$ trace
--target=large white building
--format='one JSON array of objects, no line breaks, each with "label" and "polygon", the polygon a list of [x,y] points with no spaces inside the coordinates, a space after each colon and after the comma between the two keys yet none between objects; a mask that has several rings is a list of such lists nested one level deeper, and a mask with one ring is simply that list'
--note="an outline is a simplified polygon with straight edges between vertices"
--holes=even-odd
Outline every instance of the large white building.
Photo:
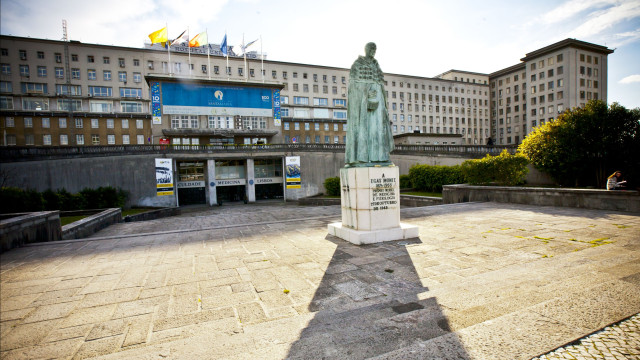
[{"label": "large white building", "polygon": [[[0,145],[33,146],[139,144],[169,141],[175,144],[267,143],[344,143],[346,136],[346,111],[349,69],[249,58],[246,67],[242,58],[233,57],[228,60],[219,55],[219,47],[199,48],[189,57],[184,46],[172,48],[170,63],[166,50],[157,47],[133,48],[7,36],[0,36]],[[519,64],[488,74],[451,70],[431,78],[419,76],[385,73],[389,113],[394,135],[407,133],[440,134],[456,134],[451,143],[485,144],[490,136],[496,144],[517,144],[536,126],[554,117],[563,110],[582,105],[591,99],[607,100],[607,56],[614,51],[605,47],[572,39],[567,39],[526,54]],[[219,87],[260,90],[279,94],[279,115],[274,102],[273,110],[254,114],[231,107],[205,114],[153,102],[150,85],[171,82],[186,83],[207,88]]]}]

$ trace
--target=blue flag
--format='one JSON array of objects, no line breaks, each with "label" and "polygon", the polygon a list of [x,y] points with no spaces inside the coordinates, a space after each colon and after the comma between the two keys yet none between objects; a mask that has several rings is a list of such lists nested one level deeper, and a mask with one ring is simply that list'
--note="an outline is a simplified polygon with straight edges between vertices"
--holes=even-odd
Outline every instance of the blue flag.
[{"label": "blue flag", "polygon": [[221,44],[220,47],[221,50],[223,55],[226,56],[227,56],[228,51],[227,40],[227,35],[225,34]]}]

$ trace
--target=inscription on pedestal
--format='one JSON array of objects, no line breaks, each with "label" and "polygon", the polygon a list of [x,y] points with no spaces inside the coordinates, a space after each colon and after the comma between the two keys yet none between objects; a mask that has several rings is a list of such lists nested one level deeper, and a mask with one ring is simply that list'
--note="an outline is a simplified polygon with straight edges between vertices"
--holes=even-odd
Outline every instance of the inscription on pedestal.
[{"label": "inscription on pedestal", "polygon": [[396,178],[391,177],[391,178],[384,177],[384,173],[381,178],[374,178],[370,179],[371,193],[371,197],[370,206],[373,211],[385,210],[398,205],[396,190]]}]

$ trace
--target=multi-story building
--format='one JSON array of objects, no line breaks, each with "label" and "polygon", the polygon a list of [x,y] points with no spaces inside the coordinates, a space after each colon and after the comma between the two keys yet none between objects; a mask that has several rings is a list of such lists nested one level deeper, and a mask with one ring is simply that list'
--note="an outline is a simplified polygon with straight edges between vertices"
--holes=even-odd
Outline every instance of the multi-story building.
[{"label": "multi-story building", "polygon": [[526,54],[521,63],[490,74],[491,92],[490,98],[491,106],[492,138],[499,144],[517,144],[535,127],[555,118],[567,109],[584,106],[588,100],[607,100],[607,67],[608,55],[614,51],[605,47],[573,39],[567,39]]},{"label": "multi-story building", "polygon": [[[218,45],[195,49],[190,55],[187,47],[172,47],[170,54],[160,47],[132,48],[6,36],[0,36],[0,145],[40,146],[57,145],[112,145],[169,142],[176,144],[201,145],[227,143],[344,143],[346,138],[347,96],[349,69],[257,59],[254,55],[245,62],[241,57],[222,58]],[[570,38],[527,54],[520,64],[487,75],[452,69],[433,78],[385,73],[389,114],[394,135],[410,133],[460,135],[462,144],[485,144],[490,137],[498,144],[517,144],[536,126],[569,108],[582,105],[589,99],[606,99],[607,57],[614,50]],[[251,113],[234,104],[208,113],[152,101],[151,83],[179,83],[211,89],[218,87],[244,89],[249,93],[279,90],[280,118],[275,110]]]}]

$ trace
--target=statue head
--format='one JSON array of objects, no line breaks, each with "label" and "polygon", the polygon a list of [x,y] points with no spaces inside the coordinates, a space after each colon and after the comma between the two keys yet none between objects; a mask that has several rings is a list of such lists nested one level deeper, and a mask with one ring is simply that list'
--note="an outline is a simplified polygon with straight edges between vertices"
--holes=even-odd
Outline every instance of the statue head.
[{"label": "statue head", "polygon": [[374,57],[377,48],[375,43],[371,42],[370,42],[366,44],[365,49],[365,53],[367,57]]}]

